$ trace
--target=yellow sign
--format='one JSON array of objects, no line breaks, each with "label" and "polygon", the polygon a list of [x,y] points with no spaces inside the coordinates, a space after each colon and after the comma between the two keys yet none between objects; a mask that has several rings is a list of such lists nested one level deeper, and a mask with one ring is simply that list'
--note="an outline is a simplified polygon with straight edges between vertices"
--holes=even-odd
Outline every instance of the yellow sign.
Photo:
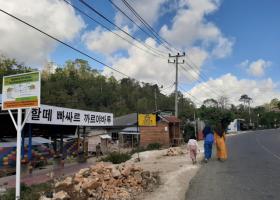
[{"label": "yellow sign", "polygon": [[141,126],[156,126],[156,115],[154,114],[138,114],[138,125]]}]

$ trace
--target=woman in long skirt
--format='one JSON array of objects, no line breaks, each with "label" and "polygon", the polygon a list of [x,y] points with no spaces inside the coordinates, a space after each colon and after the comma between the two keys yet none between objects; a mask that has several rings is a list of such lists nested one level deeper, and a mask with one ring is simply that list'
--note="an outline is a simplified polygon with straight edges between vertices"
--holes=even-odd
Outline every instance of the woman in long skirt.
[{"label": "woman in long skirt", "polygon": [[218,160],[223,161],[225,161],[227,158],[227,149],[225,141],[226,141],[225,131],[222,128],[218,127],[217,127],[214,132],[214,136],[217,152],[217,156]]}]

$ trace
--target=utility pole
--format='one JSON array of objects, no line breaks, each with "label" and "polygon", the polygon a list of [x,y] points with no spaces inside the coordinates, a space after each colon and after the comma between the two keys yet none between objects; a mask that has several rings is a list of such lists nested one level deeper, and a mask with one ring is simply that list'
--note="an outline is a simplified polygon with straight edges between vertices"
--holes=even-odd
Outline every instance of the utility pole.
[{"label": "utility pole", "polygon": [[177,55],[173,55],[169,54],[169,58],[176,58],[172,61],[171,62],[168,58],[168,63],[170,63],[175,64],[176,68],[175,84],[175,116],[178,117],[178,64],[183,64],[184,62],[184,60],[181,62],[180,63],[178,58],[183,57],[185,56],[185,52],[182,54],[178,53]]},{"label": "utility pole", "polygon": [[197,124],[195,111],[194,109],[194,129],[195,135],[197,138]]},{"label": "utility pole", "polygon": [[154,91],[155,99],[155,110],[157,113],[158,108],[157,110],[157,92],[156,87]]}]

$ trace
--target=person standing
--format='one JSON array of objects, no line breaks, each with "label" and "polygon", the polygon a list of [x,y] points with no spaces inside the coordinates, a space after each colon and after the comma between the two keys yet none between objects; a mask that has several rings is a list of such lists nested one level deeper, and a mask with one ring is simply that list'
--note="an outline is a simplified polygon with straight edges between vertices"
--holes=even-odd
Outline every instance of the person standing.
[{"label": "person standing", "polygon": [[219,125],[215,128],[214,134],[214,138],[216,146],[217,152],[217,159],[221,161],[225,161],[227,158],[227,149],[225,141],[226,141],[225,130],[221,127],[223,126]]},{"label": "person standing", "polygon": [[203,129],[204,141],[204,154],[205,156],[204,161],[207,163],[210,158],[211,158],[212,154],[212,147],[214,140],[214,136],[210,126],[208,125]]},{"label": "person standing", "polygon": [[195,136],[193,135],[189,140],[187,144],[187,149],[189,150],[191,161],[192,159],[193,164],[196,164],[197,162],[196,158],[197,156],[197,152],[199,148],[198,145],[197,141]]},{"label": "person standing", "polygon": [[99,142],[96,146],[96,157],[98,158],[101,154],[101,145]]}]

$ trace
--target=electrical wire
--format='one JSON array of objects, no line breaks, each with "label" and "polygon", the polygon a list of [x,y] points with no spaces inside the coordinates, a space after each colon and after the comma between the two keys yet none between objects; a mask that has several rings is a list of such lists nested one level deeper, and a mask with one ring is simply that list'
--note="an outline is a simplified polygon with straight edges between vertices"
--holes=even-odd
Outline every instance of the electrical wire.
[{"label": "electrical wire", "polygon": [[126,16],[127,19],[129,19],[129,21],[136,25],[140,30],[148,36],[150,37],[154,37],[153,35],[149,33],[139,25],[130,17],[117,5],[111,0],[108,0],[115,8],[125,16]]},{"label": "electrical wire", "polygon": [[[124,73],[119,70],[116,69],[101,61],[96,58],[95,58],[84,52],[68,44],[53,36],[36,27],[25,21],[0,8],[0,12],[1,12],[7,15],[24,24],[33,29],[50,38],[56,41],[73,50],[81,54],[98,63],[109,68],[110,69],[124,76],[125,77],[130,78],[136,80],[138,80]],[[158,85],[161,85],[157,82],[159,81],[156,81]],[[140,82],[139,79],[138,81]]]},{"label": "electrical wire", "polygon": [[166,58],[165,53],[166,52],[163,52],[149,45],[144,43],[140,40],[130,34],[126,31],[124,30],[119,26],[114,23],[105,16],[98,11],[90,5],[83,0],[79,0],[80,2],[92,11],[105,20],[109,23],[114,26],[119,30],[134,40],[135,40],[147,48],[154,52],[154,54],[155,54],[164,58]]},{"label": "electrical wire", "polygon": [[200,103],[202,106],[203,102],[193,95],[188,92],[180,86],[179,85],[179,89],[186,93],[195,99],[196,99],[196,101]]},{"label": "electrical wire", "polygon": [[[215,94],[216,96],[217,94],[217,98],[218,97],[222,96],[220,95],[213,90],[204,83],[206,82],[204,82],[199,79],[196,80],[199,82],[200,82],[203,87],[209,90],[209,92],[211,92]],[[182,65],[179,66],[185,71],[188,72],[192,77],[192,78],[196,79],[191,73],[189,73],[189,71]]]},{"label": "electrical wire", "polygon": [[154,37],[156,37],[158,41],[162,41],[161,42],[165,47],[167,49],[171,51],[174,51],[169,47],[172,47],[172,45],[158,34],[146,21],[142,18],[139,14],[126,0],[122,0],[122,1],[126,6],[143,25],[150,31],[153,36],[154,34]]},{"label": "electrical wire", "polygon": [[131,41],[117,33],[113,31],[109,28],[89,15],[74,5],[68,1],[66,0],[62,0],[69,5],[74,9],[82,14],[96,23],[110,32],[123,40],[125,40],[125,41],[139,49],[148,54],[152,54],[156,56],[158,56],[158,55],[147,51],[147,50],[137,45]]},{"label": "electrical wire", "polygon": [[15,16],[10,13],[7,12],[0,8],[0,11],[5,14],[13,18],[30,27],[34,29],[42,34],[47,36],[69,48],[70,48],[75,51],[85,56],[102,65],[103,65],[124,76],[130,78],[129,76],[118,70],[110,66],[95,58],[72,46],[51,35],[38,28],[23,20]]}]

